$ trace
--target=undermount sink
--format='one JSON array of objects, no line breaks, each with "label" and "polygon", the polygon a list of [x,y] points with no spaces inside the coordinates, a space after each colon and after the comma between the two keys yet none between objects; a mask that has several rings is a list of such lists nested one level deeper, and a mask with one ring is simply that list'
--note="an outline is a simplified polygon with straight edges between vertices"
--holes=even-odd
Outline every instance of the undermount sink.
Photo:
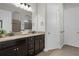
[{"label": "undermount sink", "polygon": [[25,35],[23,34],[29,34],[31,32],[27,31],[21,31],[21,34]]}]

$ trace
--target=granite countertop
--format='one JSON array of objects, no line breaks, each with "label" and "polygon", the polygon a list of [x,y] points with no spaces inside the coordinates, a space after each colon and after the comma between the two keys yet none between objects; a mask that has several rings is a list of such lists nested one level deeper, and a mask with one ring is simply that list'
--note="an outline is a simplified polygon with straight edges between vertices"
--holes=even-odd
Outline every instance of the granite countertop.
[{"label": "granite countertop", "polygon": [[30,37],[39,35],[46,34],[44,33],[31,33],[27,34],[24,34],[11,36],[0,38],[0,42],[11,40],[13,40],[26,37]]}]

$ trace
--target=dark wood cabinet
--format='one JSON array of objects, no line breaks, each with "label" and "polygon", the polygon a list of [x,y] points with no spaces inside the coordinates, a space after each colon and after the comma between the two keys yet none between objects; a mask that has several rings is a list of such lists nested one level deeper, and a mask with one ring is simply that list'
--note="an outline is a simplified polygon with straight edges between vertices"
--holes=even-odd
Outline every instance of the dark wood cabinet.
[{"label": "dark wood cabinet", "polygon": [[1,49],[0,50],[0,55],[3,56],[23,56],[27,55],[27,43],[26,45],[27,41],[25,38],[20,38],[22,39],[10,40],[12,41],[1,42],[0,45]]},{"label": "dark wood cabinet", "polygon": [[35,55],[42,51],[43,51],[45,45],[43,44],[45,44],[44,41],[44,36],[46,35],[38,35],[40,36],[35,36],[34,40],[35,38]]},{"label": "dark wood cabinet", "polygon": [[28,46],[28,50],[33,49],[34,49],[34,37],[31,37],[27,38],[28,43],[27,41]]},{"label": "dark wood cabinet", "polygon": [[2,42],[0,42],[0,56],[33,56],[37,54],[42,51],[43,51],[44,47],[44,43],[45,45],[44,40],[44,35],[36,35],[38,36],[27,37],[13,40]]},{"label": "dark wood cabinet", "polygon": [[44,35],[40,35],[39,39],[40,38],[39,40],[40,44],[40,50],[41,52],[44,48],[45,44],[44,37],[45,39]]},{"label": "dark wood cabinet", "polygon": [[28,47],[28,56],[33,56],[34,54],[34,37],[28,37],[27,39],[28,43],[27,41]]},{"label": "dark wood cabinet", "polygon": [[35,39],[35,43],[34,46],[35,44],[35,48],[34,51],[35,49],[35,54],[38,54],[39,52],[39,45],[40,47],[39,40],[39,36],[35,36],[34,41]]},{"label": "dark wood cabinet", "polygon": [[18,40],[17,41],[17,49],[16,47],[17,52],[17,56],[26,56],[27,54],[27,42],[26,38],[22,38]]}]

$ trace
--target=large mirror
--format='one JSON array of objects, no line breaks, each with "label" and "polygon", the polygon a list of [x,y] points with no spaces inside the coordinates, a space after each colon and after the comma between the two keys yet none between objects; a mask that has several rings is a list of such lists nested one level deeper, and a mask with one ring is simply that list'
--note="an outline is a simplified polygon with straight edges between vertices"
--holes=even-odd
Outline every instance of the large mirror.
[{"label": "large mirror", "polygon": [[[28,31],[31,31],[32,29],[32,12],[31,5],[30,5],[26,3],[22,3],[16,4],[17,3],[13,4],[14,3],[10,4],[12,3],[0,3],[0,29],[2,29],[6,31],[7,33],[14,32]],[[3,25],[3,26],[2,27],[2,25]]]}]

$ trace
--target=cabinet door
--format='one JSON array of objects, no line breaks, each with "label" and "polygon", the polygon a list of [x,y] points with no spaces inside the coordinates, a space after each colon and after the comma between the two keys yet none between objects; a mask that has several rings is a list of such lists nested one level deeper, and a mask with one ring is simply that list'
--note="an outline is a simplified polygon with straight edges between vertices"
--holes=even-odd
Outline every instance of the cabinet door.
[{"label": "cabinet door", "polygon": [[33,49],[34,49],[34,37],[29,37],[28,40],[28,50]]},{"label": "cabinet door", "polygon": [[17,56],[26,56],[27,54],[27,43],[26,45],[27,41],[25,38],[21,38],[23,39],[18,39],[20,40],[16,42],[18,43],[16,50],[17,48]]},{"label": "cabinet door", "polygon": [[35,54],[39,53],[39,36],[35,36]]},{"label": "cabinet door", "polygon": [[0,50],[0,56],[16,56],[16,47],[11,47],[7,48]]},{"label": "cabinet door", "polygon": [[44,48],[44,43],[45,45],[44,40],[44,35],[40,35],[40,40],[39,38],[40,46],[40,50],[41,52]]},{"label": "cabinet door", "polygon": [[3,56],[23,56],[27,55],[27,40],[24,38],[20,38],[22,39],[17,39],[16,41],[12,41],[4,42],[0,43],[0,55]]},{"label": "cabinet door", "polygon": [[25,44],[22,44],[18,46],[17,49],[17,56],[26,56],[27,54],[27,49]]},{"label": "cabinet door", "polygon": [[28,54],[29,56],[33,56],[34,54],[34,37],[29,37],[28,40]]}]

